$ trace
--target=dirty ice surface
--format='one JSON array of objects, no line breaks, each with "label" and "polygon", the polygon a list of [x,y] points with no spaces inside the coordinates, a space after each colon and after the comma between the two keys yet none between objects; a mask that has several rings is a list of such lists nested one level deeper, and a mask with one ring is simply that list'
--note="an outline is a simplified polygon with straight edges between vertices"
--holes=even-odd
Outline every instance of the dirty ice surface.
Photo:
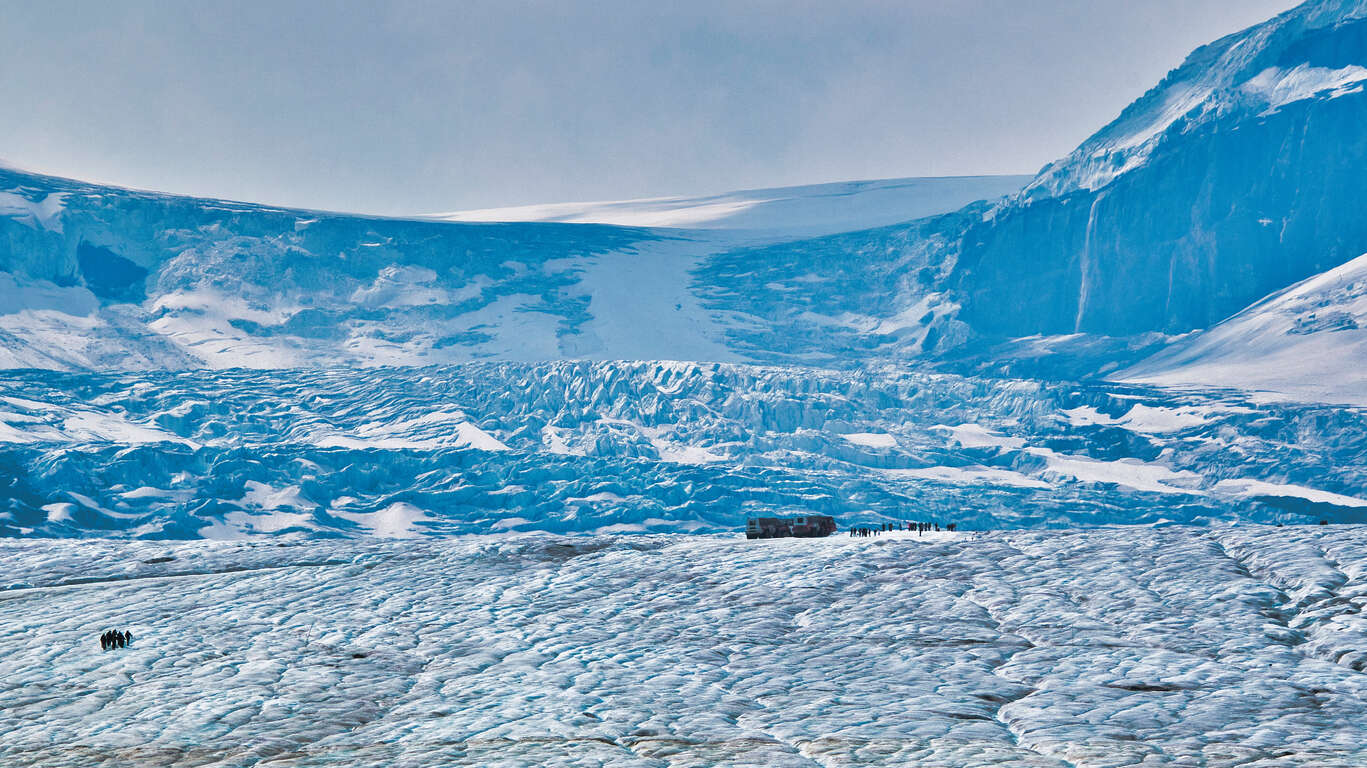
[{"label": "dirty ice surface", "polygon": [[[912,538],[746,541],[734,537],[513,535],[412,542],[225,543],[221,542],[11,541],[0,543],[5,575],[0,600],[0,762],[6,766],[717,766],[1362,766],[1367,760],[1367,527],[1252,527],[964,533]],[[133,631],[132,648],[101,653],[97,635],[110,627]]]}]

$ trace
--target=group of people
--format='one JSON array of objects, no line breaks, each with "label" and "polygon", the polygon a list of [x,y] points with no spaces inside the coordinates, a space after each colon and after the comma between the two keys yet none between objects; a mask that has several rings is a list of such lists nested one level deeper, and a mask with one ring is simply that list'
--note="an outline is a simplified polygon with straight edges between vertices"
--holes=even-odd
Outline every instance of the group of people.
[{"label": "group of people", "polygon": [[103,651],[126,647],[131,644],[133,637],[132,632],[125,630],[110,630],[103,633],[100,637],[101,646]]},{"label": "group of people", "polygon": [[[876,527],[866,527],[852,526],[849,530],[850,537],[866,537],[875,536],[894,531],[915,531],[920,535],[930,532],[941,532],[941,526],[935,522],[900,522],[884,523]],[[945,526],[943,530],[953,533],[956,529],[957,524],[951,523]]]}]

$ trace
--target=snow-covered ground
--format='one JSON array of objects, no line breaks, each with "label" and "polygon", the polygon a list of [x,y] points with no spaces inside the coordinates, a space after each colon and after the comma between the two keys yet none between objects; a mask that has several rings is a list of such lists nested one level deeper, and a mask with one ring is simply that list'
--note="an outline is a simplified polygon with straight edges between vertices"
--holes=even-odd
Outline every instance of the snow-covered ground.
[{"label": "snow-covered ground", "polygon": [[1032,178],[1028,176],[981,176],[973,177],[917,178],[843,182],[791,187],[740,191],[717,195],[580,203],[565,203],[473,210],[433,215],[436,219],[467,222],[547,222],[592,223],[639,227],[714,230],[736,230],[785,236],[814,236],[886,226],[950,211],[979,200],[992,200],[1017,192]]},{"label": "snow-covered ground", "polygon": [[[930,538],[747,541],[734,537],[486,537],[407,543],[317,542],[294,544],[7,541],[0,543],[5,588],[0,595],[0,763],[9,767],[186,766],[888,766],[1091,768],[1130,766],[1361,766],[1367,756],[1367,528],[1251,528],[976,533]],[[132,648],[101,653],[97,635],[115,627],[134,632]]]},{"label": "snow-covered ground", "polygon": [[1165,385],[1201,385],[1262,390],[1297,399],[1367,406],[1367,254],[1339,267],[1316,276],[1257,303],[1214,328],[1182,340],[1115,376],[1118,380]]}]

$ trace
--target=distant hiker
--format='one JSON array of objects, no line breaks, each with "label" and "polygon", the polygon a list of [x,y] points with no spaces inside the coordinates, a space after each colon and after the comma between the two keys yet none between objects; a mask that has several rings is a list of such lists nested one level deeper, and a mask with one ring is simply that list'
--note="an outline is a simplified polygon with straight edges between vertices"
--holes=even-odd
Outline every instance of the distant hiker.
[{"label": "distant hiker", "polygon": [[125,641],[125,637],[121,631],[115,630],[114,634],[114,638],[117,648],[124,648],[126,643]]},{"label": "distant hiker", "polygon": [[124,629],[124,640],[126,645],[131,645],[133,638],[132,632]]},{"label": "distant hiker", "polygon": [[956,532],[957,523],[951,523],[947,525],[947,530],[950,532]]},{"label": "distant hiker", "polygon": [[102,651],[107,651],[109,648],[109,633],[110,632],[106,631],[100,635],[100,642]]}]

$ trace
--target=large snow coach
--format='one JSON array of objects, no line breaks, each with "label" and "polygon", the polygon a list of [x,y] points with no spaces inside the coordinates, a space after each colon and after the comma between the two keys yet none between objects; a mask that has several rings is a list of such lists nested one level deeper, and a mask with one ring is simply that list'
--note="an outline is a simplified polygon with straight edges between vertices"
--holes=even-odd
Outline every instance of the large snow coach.
[{"label": "large snow coach", "polygon": [[769,517],[751,518],[747,520],[746,531],[747,539],[798,538],[817,538],[830,536],[838,531],[834,517],[822,515],[810,515],[791,518],[775,518]]}]

